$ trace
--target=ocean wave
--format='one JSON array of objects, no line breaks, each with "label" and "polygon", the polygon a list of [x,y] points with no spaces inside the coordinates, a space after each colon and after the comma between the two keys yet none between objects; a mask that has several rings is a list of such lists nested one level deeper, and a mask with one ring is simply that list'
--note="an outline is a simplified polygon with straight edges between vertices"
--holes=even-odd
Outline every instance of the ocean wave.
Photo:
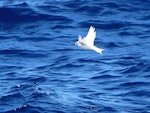
[{"label": "ocean wave", "polygon": [[[0,100],[1,106],[0,113],[29,113],[34,112],[41,113],[60,112],[64,113],[95,112],[93,113],[102,112],[117,113],[138,112],[148,112],[150,103],[149,100],[149,73],[150,69],[149,40],[149,0],[129,1],[117,1],[111,0],[107,1],[103,0],[99,1],[83,0],[78,1],[74,0],[56,0],[54,1],[50,0],[36,1],[26,0],[22,1],[16,0],[12,1],[6,0],[4,1],[0,1],[0,66]],[[101,55],[95,52],[81,49],[74,44],[80,34],[85,37],[90,25],[95,26],[97,35],[95,41],[95,45],[104,49],[104,53]]]},{"label": "ocean wave", "polygon": [[0,50],[0,52],[1,54],[11,56],[12,55],[17,57],[17,56],[29,58],[35,57],[33,58],[47,57],[45,54],[41,54],[40,52],[40,54],[33,51],[25,50]]},{"label": "ocean wave", "polygon": [[38,13],[36,12],[31,9],[27,8],[0,8],[1,18],[0,17],[0,22],[6,23],[10,22],[13,23],[28,22],[33,22],[41,20],[48,21],[56,21],[60,22],[62,21],[67,23],[72,21],[71,19],[64,16],[56,15],[51,15],[47,14],[49,15]]}]

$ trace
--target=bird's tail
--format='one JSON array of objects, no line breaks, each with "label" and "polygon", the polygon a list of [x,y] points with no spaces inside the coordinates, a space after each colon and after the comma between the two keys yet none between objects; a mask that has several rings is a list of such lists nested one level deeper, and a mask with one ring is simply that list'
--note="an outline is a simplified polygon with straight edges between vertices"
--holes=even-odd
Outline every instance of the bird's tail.
[{"label": "bird's tail", "polygon": [[102,54],[102,53],[104,49],[99,48],[95,46],[93,46],[92,49],[98,53]]}]

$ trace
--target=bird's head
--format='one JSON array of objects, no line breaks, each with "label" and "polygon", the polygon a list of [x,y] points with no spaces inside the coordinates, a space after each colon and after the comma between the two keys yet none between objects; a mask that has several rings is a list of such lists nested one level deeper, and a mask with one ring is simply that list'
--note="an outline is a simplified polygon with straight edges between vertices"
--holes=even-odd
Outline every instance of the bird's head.
[{"label": "bird's head", "polygon": [[75,45],[80,46],[81,46],[81,44],[78,40],[77,42],[76,40]]},{"label": "bird's head", "polygon": [[79,35],[78,37],[78,41],[75,42],[75,45],[80,46],[82,45],[81,41],[82,43],[82,36]]}]

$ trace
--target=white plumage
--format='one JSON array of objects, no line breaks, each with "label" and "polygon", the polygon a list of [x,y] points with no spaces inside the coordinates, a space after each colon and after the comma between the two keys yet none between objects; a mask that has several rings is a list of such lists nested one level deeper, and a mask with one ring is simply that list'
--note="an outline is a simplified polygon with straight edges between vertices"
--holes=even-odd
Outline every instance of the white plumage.
[{"label": "white plumage", "polygon": [[89,30],[86,36],[87,37],[81,38],[83,37],[79,35],[78,38],[78,40],[75,44],[80,47],[84,49],[90,49],[95,51],[101,54],[102,54],[103,50],[104,49],[99,48],[94,45],[94,41],[96,37],[96,32],[94,27],[92,26],[90,26]]}]

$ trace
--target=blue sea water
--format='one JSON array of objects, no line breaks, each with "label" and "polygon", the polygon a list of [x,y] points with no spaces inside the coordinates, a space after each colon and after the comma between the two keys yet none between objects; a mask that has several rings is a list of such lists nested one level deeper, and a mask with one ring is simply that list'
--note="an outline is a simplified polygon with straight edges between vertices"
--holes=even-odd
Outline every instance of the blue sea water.
[{"label": "blue sea water", "polygon": [[[149,0],[34,0],[0,0],[0,113],[150,113],[150,4]],[[88,31],[90,25],[95,26],[97,34],[95,45],[104,49],[105,49],[103,56],[93,51],[89,51],[81,49],[74,44],[79,34],[85,36]]]}]

